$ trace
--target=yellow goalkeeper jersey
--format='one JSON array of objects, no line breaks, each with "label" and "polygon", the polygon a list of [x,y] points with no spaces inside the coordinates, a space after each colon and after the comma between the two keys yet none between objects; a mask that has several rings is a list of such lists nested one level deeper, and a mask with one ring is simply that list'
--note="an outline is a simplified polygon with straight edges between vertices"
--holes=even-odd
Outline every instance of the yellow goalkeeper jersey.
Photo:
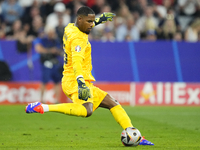
[{"label": "yellow goalkeeper jersey", "polygon": [[66,81],[70,81],[77,80],[75,79],[79,76],[83,76],[84,79],[90,81],[95,81],[95,80],[91,73],[92,69],[91,54],[91,45],[89,41],[88,40],[88,35],[82,32],[75,26],[74,27],[74,23],[69,23],[65,28],[63,38],[64,59],[64,68],[62,82]]}]

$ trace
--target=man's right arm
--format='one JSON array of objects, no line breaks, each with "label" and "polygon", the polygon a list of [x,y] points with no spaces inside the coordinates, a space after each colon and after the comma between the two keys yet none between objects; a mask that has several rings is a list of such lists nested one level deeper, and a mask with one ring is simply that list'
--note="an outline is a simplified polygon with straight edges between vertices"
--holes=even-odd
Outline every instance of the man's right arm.
[{"label": "man's right arm", "polygon": [[71,45],[72,57],[72,63],[75,77],[76,77],[78,85],[78,98],[86,101],[91,97],[90,90],[86,85],[83,76],[82,63],[83,65],[84,55],[85,51],[86,43],[85,41],[81,39],[76,39],[78,40],[74,40]]},{"label": "man's right arm", "polygon": [[82,65],[83,59],[84,58],[80,57],[77,56],[73,58],[73,64],[74,74],[77,80],[78,86],[78,98],[86,101],[89,99],[87,98],[91,98],[90,89],[86,86],[85,81],[83,77]]}]

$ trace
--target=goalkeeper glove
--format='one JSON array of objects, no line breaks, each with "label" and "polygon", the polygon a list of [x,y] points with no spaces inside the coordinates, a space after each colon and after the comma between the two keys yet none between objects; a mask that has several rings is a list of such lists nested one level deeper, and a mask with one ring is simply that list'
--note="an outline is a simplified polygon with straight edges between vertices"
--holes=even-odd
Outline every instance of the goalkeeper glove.
[{"label": "goalkeeper glove", "polygon": [[78,95],[79,99],[81,99],[86,101],[89,99],[87,98],[91,98],[91,95],[90,90],[86,85],[84,80],[83,77],[79,77],[78,79],[77,77],[78,87]]},{"label": "goalkeeper glove", "polygon": [[105,12],[103,14],[102,13],[100,17],[95,19],[95,26],[99,24],[105,23],[105,22],[109,21],[113,21],[113,17],[117,15],[113,14],[115,13]]}]

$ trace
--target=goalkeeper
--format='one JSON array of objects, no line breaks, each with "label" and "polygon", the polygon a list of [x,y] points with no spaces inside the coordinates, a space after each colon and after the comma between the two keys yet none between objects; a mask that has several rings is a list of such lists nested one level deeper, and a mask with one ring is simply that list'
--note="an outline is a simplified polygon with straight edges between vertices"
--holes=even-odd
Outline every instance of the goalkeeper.
[{"label": "goalkeeper", "polygon": [[[89,7],[83,6],[77,11],[77,15],[76,22],[68,24],[65,28],[64,33],[63,39],[64,57],[64,68],[62,82],[62,88],[64,92],[74,103],[67,103],[57,104],[51,105],[43,104],[39,102],[29,104],[26,108],[26,113],[40,113],[42,114],[49,111],[54,112],[58,112],[70,115],[85,117],[91,116],[94,111],[99,107],[109,109],[115,119],[120,125],[124,129],[128,128],[133,126],[126,112],[116,100],[106,92],[94,86],[91,82],[95,80],[91,73],[92,69],[91,54],[91,46],[88,40],[88,35],[94,26],[103,23],[107,21],[112,21],[115,14],[111,13],[103,13],[100,17],[95,19],[95,13]],[[153,143],[146,141],[148,140],[143,139],[140,145],[153,145]]]}]

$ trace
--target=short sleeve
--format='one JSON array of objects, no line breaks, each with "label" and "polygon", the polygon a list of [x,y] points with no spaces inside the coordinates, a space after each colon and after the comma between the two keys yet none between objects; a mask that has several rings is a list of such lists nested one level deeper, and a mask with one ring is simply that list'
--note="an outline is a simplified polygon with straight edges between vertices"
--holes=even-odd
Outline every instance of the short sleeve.
[{"label": "short sleeve", "polygon": [[41,44],[42,43],[40,38],[36,38],[33,42],[34,47],[36,44]]}]

